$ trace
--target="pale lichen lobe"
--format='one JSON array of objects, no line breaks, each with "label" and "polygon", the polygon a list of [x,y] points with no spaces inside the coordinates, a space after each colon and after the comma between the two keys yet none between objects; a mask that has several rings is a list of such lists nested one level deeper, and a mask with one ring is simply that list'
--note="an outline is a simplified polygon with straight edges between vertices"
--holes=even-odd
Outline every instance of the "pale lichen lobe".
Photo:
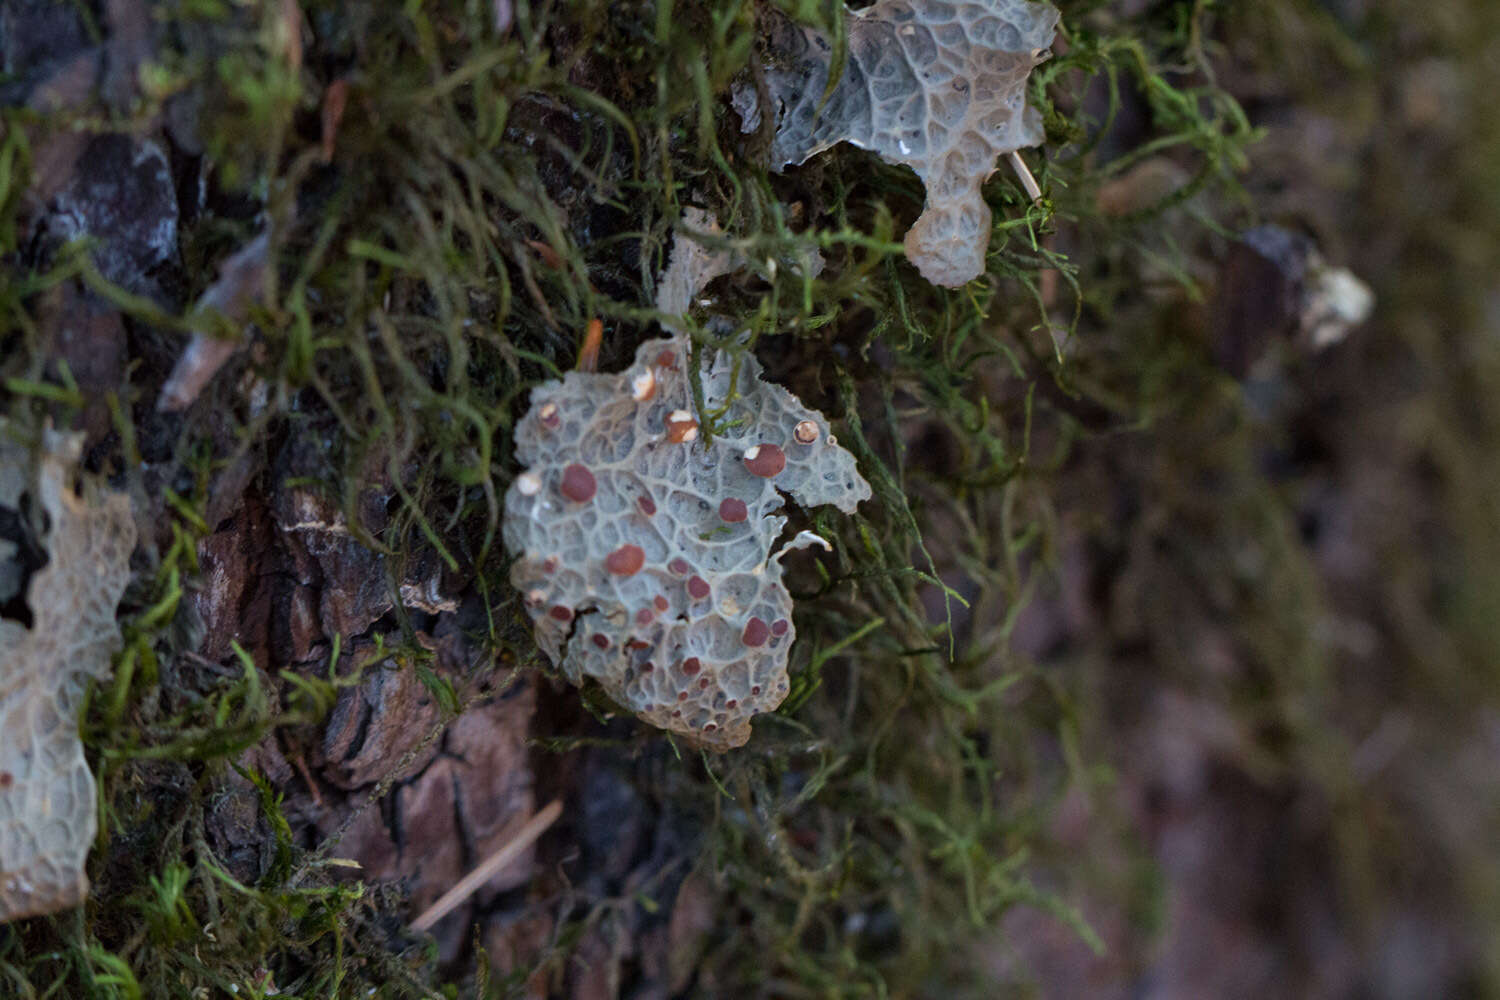
[{"label": "pale lichen lobe", "polygon": [[120,637],[115,608],[130,578],[129,559],[136,538],[128,497],[114,492],[86,499],[70,488],[82,439],[46,431],[39,460],[33,465],[27,450],[0,438],[0,505],[14,507],[22,491],[30,493],[45,511],[50,527],[43,537],[48,562],[29,579],[25,600],[33,618],[29,627],[13,620],[0,620],[0,837],[0,922],[52,912],[81,903],[89,887],[83,866],[96,829],[95,788],[77,731],[77,716],[86,683],[106,677]]},{"label": "pale lichen lobe", "polygon": [[[1040,114],[1026,104],[1025,89],[1030,70],[1046,58],[1060,14],[1051,4],[1014,0],[947,2],[943,0],[884,0],[860,11],[847,11],[848,59],[842,75],[824,103],[833,51],[830,41],[812,29],[792,29],[772,41],[781,50],[765,75],[776,127],[770,158],[775,169],[797,164],[842,140],[875,152],[889,162],[910,166],[923,180],[927,194],[923,212],[904,238],[906,254],[922,275],[935,284],[957,288],[983,273],[992,217],[980,189],[1002,155],[1040,144],[1044,138]],[[760,110],[754,87],[741,85],[734,95],[747,132],[760,126]]]},{"label": "pale lichen lobe", "polygon": [[[824,418],[781,387],[761,381],[754,356],[715,355],[702,369],[704,412],[717,415],[713,437],[703,434],[687,376],[691,342],[682,336],[644,342],[632,366],[616,375],[574,372],[538,387],[516,433],[517,458],[526,468],[507,492],[504,531],[507,546],[519,556],[510,576],[528,608],[538,644],[573,683],[593,678],[613,699],[654,725],[718,750],[741,745],[749,738],[751,717],[779,706],[788,691],[787,656],[795,637],[790,596],[781,581],[783,552],[821,540],[803,535],[771,554],[787,520],[780,512],[788,496],[806,509],[830,503],[849,513],[872,493],[849,453],[837,445]],[[648,374],[655,390],[643,399],[637,388]]]}]

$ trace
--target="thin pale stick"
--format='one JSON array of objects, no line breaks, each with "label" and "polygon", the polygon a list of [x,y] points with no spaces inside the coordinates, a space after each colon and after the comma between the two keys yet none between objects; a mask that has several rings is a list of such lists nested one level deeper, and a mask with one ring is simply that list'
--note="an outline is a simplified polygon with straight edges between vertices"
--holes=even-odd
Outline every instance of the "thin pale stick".
[{"label": "thin pale stick", "polygon": [[562,801],[554,800],[537,813],[502,847],[464,877],[411,923],[413,931],[425,932],[460,904],[484,883],[509,864],[555,822],[562,810]]},{"label": "thin pale stick", "polygon": [[1037,181],[1022,157],[1016,152],[1012,151],[1008,155],[1009,161],[1027,193],[1034,203],[1039,202],[1042,196],[1042,191]]}]

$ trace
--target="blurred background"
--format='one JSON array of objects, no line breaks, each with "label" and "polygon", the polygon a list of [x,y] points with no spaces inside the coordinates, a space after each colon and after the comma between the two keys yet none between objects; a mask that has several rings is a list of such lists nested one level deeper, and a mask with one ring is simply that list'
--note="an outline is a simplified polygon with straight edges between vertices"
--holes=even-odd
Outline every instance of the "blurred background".
[{"label": "blurred background", "polygon": [[[1078,689],[1084,759],[1109,762],[1068,792],[1050,827],[1057,883],[1075,885],[1110,952],[1101,958],[1033,911],[1012,912],[983,958],[1047,996],[1254,997],[1451,997],[1500,995],[1500,101],[1500,5],[1483,0],[1270,0],[1220,5],[1218,79],[1264,133],[1243,179],[1259,228],[1215,264],[1209,295],[1162,311],[1149,351],[1173,324],[1193,329],[1244,393],[1228,403],[1221,384],[1179,377],[1149,434],[1099,440],[1066,472],[1055,588],[1022,618],[1016,640]],[[1304,240],[1367,284],[1375,299],[1370,319],[1321,349],[1265,335],[1294,329],[1286,291],[1307,278]]]}]

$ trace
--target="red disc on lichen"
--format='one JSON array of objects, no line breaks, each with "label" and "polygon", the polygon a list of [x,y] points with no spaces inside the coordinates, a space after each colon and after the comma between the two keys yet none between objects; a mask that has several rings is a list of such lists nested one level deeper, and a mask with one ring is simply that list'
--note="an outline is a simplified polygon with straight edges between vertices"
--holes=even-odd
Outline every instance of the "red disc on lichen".
[{"label": "red disc on lichen", "polygon": [[647,495],[642,495],[637,499],[637,503],[640,509],[645,515],[650,516],[654,515],[657,509],[655,504],[651,497]]},{"label": "red disc on lichen", "polygon": [[601,633],[594,633],[591,638],[594,645],[600,649],[607,649],[610,645],[610,641],[608,637]]},{"label": "red disc on lichen", "polygon": [[671,443],[679,443],[690,442],[697,439],[698,433],[698,422],[684,411],[679,410],[668,416],[664,426],[667,438]]},{"label": "red disc on lichen", "polygon": [[701,600],[707,598],[711,591],[710,585],[701,577],[695,575],[688,580],[687,585],[687,589],[689,596],[695,600]]},{"label": "red disc on lichen", "polygon": [[668,562],[668,569],[672,572],[679,575],[685,575],[692,569],[685,559],[677,557]]},{"label": "red disc on lichen", "polygon": [[572,620],[573,614],[571,609],[562,605],[555,605],[549,610],[549,614],[552,618],[561,622],[566,622]]},{"label": "red disc on lichen", "polygon": [[573,501],[581,503],[592,499],[596,492],[596,480],[592,473],[583,465],[573,462],[564,469],[559,489],[564,496]]},{"label": "red disc on lichen", "polygon": [[771,624],[771,634],[775,636],[783,636],[789,629],[789,622],[785,619],[779,619]]},{"label": "red disc on lichen", "polygon": [[699,686],[701,690],[706,690],[710,686],[710,682],[709,678],[705,677],[699,681]]},{"label": "red disc on lichen", "polygon": [[720,502],[719,511],[721,519],[729,523],[736,523],[745,521],[748,516],[747,506],[742,500],[735,498],[726,498]]},{"label": "red disc on lichen", "polygon": [[737,699],[729,699],[726,703],[726,708],[732,710],[736,708],[738,704]]},{"label": "red disc on lichen", "polygon": [[701,661],[696,657],[686,659],[683,663],[683,670],[686,675],[692,676],[698,673],[701,668]]},{"label": "red disc on lichen", "polygon": [[675,353],[670,350],[663,350],[658,355],[655,362],[658,367],[669,369],[674,368],[676,361]]},{"label": "red disc on lichen", "polygon": [[751,474],[764,478],[771,478],[777,476],[784,470],[786,463],[785,453],[778,445],[764,443],[748,448],[744,455],[745,466]]},{"label": "red disc on lichen", "polygon": [[753,617],[747,622],[741,638],[746,646],[757,647],[764,644],[769,635],[769,627],[766,622],[757,617]]},{"label": "red disc on lichen", "polygon": [[651,609],[643,608],[636,612],[635,618],[637,625],[646,625],[651,623],[654,618],[654,613]]},{"label": "red disc on lichen", "polygon": [[658,611],[665,612],[669,607],[669,602],[663,595],[657,595],[653,600],[653,604]]},{"label": "red disc on lichen", "polygon": [[758,695],[761,693],[762,689],[760,685],[754,685],[751,689],[751,695]]},{"label": "red disc on lichen", "polygon": [[638,546],[626,543],[618,548],[605,557],[604,566],[611,573],[622,576],[631,576],[640,570],[644,564],[644,551]]}]

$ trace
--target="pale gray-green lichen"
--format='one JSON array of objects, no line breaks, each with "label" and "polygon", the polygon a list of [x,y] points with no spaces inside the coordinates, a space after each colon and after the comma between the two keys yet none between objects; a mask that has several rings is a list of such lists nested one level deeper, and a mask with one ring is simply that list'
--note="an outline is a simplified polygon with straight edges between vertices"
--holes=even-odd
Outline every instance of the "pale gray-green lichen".
[{"label": "pale gray-green lichen", "polygon": [[114,492],[84,498],[70,488],[82,439],[46,431],[36,462],[28,450],[6,439],[0,422],[0,503],[12,507],[23,493],[31,495],[46,514],[50,526],[42,538],[48,561],[29,578],[25,600],[32,616],[30,627],[13,620],[0,620],[0,836],[0,922],[54,912],[81,903],[88,887],[83,865],[96,829],[95,788],[75,725],[86,682],[106,677],[120,638],[114,611],[130,576],[129,559],[136,537],[128,497]]},{"label": "pale gray-green lichen", "polygon": [[[925,278],[936,284],[957,288],[983,273],[992,215],[980,191],[1000,156],[1043,142],[1041,116],[1025,102],[1025,88],[1031,69],[1046,58],[1060,14],[1051,4],[1021,0],[883,0],[859,11],[846,11],[848,56],[843,73],[824,104],[833,49],[828,39],[810,28],[781,30],[772,42],[777,51],[765,74],[776,129],[770,156],[775,169],[799,163],[842,140],[873,151],[889,162],[908,165],[922,178],[927,192],[924,211],[904,238],[907,256]],[[742,83],[733,96],[747,132],[760,127],[761,111],[754,87]]]},{"label": "pale gray-green lichen", "polygon": [[745,743],[753,716],[777,707],[788,692],[787,655],[795,637],[790,596],[782,583],[781,557],[788,549],[823,541],[805,532],[772,554],[787,519],[779,513],[788,496],[807,509],[829,503],[849,513],[872,493],[848,452],[838,446],[825,418],[779,386],[763,382],[754,356],[715,355],[701,370],[706,413],[725,408],[711,441],[706,444],[687,378],[691,342],[681,336],[645,342],[628,370],[615,374],[575,372],[536,388],[515,436],[518,459],[526,468],[507,491],[504,536],[517,558],[510,577],[524,598],[539,645],[573,684],[592,677],[614,700],[654,725],[718,750]]}]

